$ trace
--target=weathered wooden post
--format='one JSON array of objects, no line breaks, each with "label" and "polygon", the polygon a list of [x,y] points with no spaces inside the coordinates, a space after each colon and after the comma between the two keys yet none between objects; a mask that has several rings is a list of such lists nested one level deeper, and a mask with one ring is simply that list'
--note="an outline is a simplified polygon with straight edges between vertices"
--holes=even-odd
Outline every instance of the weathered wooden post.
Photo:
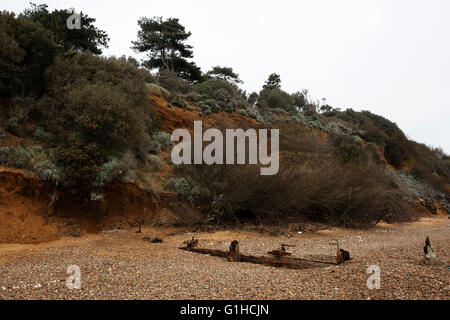
[{"label": "weathered wooden post", "polygon": [[232,241],[229,248],[228,261],[233,262],[240,262],[241,259],[240,254],[239,248],[239,244],[237,240],[233,240],[235,241]]},{"label": "weathered wooden post", "polygon": [[430,237],[428,235],[425,242],[424,251],[424,262],[428,265],[433,265],[436,257],[436,255],[433,249],[432,249]]},{"label": "weathered wooden post", "polygon": [[336,247],[337,245],[336,252],[336,260],[337,264],[340,264],[344,262],[345,261],[350,260],[350,253],[347,251],[340,248],[340,241],[338,240],[336,240]]},{"label": "weathered wooden post", "polygon": [[191,240],[188,240],[183,242],[186,246],[186,248],[194,248],[196,247],[198,243],[198,239],[195,239],[193,235]]}]

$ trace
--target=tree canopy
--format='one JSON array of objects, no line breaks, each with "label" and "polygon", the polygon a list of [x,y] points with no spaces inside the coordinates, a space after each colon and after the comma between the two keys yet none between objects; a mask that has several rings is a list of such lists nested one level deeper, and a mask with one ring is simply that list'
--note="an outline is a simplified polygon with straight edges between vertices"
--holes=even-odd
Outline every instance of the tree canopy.
[{"label": "tree canopy", "polygon": [[65,51],[72,49],[83,52],[88,50],[95,54],[102,54],[102,47],[108,48],[109,38],[105,31],[99,29],[94,26],[95,18],[92,18],[82,12],[79,13],[81,21],[81,29],[69,29],[66,24],[67,19],[73,14],[72,10],[68,9],[48,11],[48,6],[44,4],[37,5],[32,3],[30,9],[26,9],[22,15],[25,18],[39,23],[48,30],[52,31],[54,42],[61,46]]},{"label": "tree canopy", "polygon": [[0,44],[1,48],[0,61],[1,70],[0,75],[0,93],[10,96],[38,96],[42,93],[44,85],[42,80],[45,69],[52,64],[57,48],[52,38],[52,33],[40,24],[29,20],[21,16],[16,17],[13,13],[3,12],[0,15]]},{"label": "tree canopy", "polygon": [[16,96],[29,96],[38,98],[42,95],[44,88],[43,78],[46,69],[51,66],[55,57],[59,54],[63,54],[70,50],[82,52],[89,51],[95,54],[102,54],[101,48],[106,47],[109,39],[105,32],[96,28],[93,24],[95,19],[81,13],[81,29],[68,29],[66,21],[73,14],[71,10],[55,10],[49,13],[47,5],[42,5],[31,4],[31,8],[18,15],[4,11],[0,13],[0,45],[2,49],[0,55],[0,94],[11,97]]},{"label": "tree canopy", "polygon": [[151,70],[156,69],[162,70],[167,69],[173,72],[180,78],[195,82],[201,80],[202,76],[200,69],[192,62],[187,60],[193,57],[192,47],[184,42],[191,36],[191,32],[186,31],[184,26],[179,23],[179,19],[172,18],[164,19],[161,17],[152,17],[154,18],[141,17],[138,22],[140,28],[137,41],[132,42],[132,48],[137,52],[147,52],[147,59],[142,63],[145,67]]},{"label": "tree canopy", "polygon": [[234,72],[232,68],[230,67],[226,67],[216,66],[211,69],[211,70],[207,72],[207,75],[221,79],[225,80],[229,82],[239,83],[243,83],[240,79],[238,74]]},{"label": "tree canopy", "polygon": [[271,73],[273,74],[269,75],[268,79],[265,83],[263,87],[265,89],[271,89],[280,88],[281,84],[281,79],[279,75],[275,73]]}]

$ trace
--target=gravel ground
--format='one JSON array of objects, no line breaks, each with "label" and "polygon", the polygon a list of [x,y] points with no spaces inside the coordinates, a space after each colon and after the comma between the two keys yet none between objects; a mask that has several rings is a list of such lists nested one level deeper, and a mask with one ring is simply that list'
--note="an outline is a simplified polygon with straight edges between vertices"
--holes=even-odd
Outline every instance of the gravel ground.
[{"label": "gravel ground", "polygon": [[[450,242],[450,221],[447,217],[423,218],[420,222],[392,225],[381,225],[369,230],[344,230],[336,229],[318,232],[277,236],[263,235],[255,232],[229,231],[190,233],[175,229],[145,228],[142,234],[124,231],[87,235],[77,238],[64,238],[53,242],[34,245],[0,244],[0,299],[445,299],[450,300],[450,257],[448,249]],[[269,267],[247,263],[229,262],[222,258],[187,252],[178,249],[182,242],[194,235],[200,240],[199,247],[227,248],[231,240],[238,239],[242,253],[262,254],[284,243],[297,245],[292,249],[293,255],[334,253],[336,248],[329,244],[334,239],[340,239],[342,248],[350,251],[352,259],[338,266],[323,267],[299,270]],[[81,273],[81,290],[66,288],[67,270],[68,265],[79,265]],[[426,235],[431,237],[437,256],[436,263],[432,267],[423,263],[423,246]],[[381,289],[368,290],[366,283],[369,276],[366,271],[370,265],[379,265],[381,273]],[[141,240],[145,236],[157,236],[163,239],[163,243],[155,244]]]}]

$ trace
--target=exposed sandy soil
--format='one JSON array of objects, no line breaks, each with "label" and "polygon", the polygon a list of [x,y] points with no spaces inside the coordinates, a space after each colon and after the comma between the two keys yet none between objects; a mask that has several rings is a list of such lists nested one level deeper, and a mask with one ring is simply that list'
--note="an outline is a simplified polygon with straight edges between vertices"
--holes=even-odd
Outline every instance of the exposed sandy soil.
[{"label": "exposed sandy soil", "polygon": [[55,188],[40,181],[32,174],[24,170],[11,169],[0,166],[0,243],[39,243],[55,240],[64,235],[74,236],[90,232],[99,232],[103,230],[131,228],[138,220],[151,221],[159,225],[180,223],[179,212],[189,222],[195,223],[198,219],[196,210],[190,205],[177,200],[177,195],[166,192],[160,192],[156,194],[134,183],[118,182],[111,183],[102,189],[103,200],[99,201],[87,201],[83,197],[67,193],[57,192]]},{"label": "exposed sandy soil", "polygon": [[226,126],[232,128],[241,128],[258,127],[260,124],[255,120],[251,118],[246,118],[238,113],[234,112],[229,114],[225,113],[214,113],[208,116],[200,116],[199,114],[200,108],[190,105],[191,110],[188,110],[176,107],[167,107],[168,103],[165,99],[154,95],[149,95],[149,98],[153,105],[161,121],[161,130],[171,133],[178,128],[184,128],[193,133],[194,121],[201,120],[205,129],[212,127],[220,128],[222,124],[226,123]]},{"label": "exposed sandy soil", "polygon": [[7,168],[0,166],[0,242],[16,242],[35,243],[54,240],[58,238],[58,227],[57,223],[49,218],[49,209],[50,197],[48,196],[51,192],[48,187],[36,179],[33,175],[28,173],[23,170],[18,170]]},{"label": "exposed sandy soil", "polygon": [[[350,230],[334,229],[302,234],[292,233],[288,236],[270,236],[248,231],[229,231],[188,233],[177,228],[144,228],[144,234],[137,234],[131,231],[121,231],[87,235],[77,238],[65,237],[56,241],[39,244],[0,244],[0,299],[7,299],[334,299],[450,299],[450,271],[449,267],[450,221],[445,215],[429,218],[424,218],[419,222],[390,225],[382,224],[370,230]],[[350,251],[352,259],[338,266],[298,270],[269,267],[247,263],[229,262],[222,258],[182,251],[178,247],[193,235],[200,240],[199,246],[227,249],[230,240],[239,239],[241,252],[262,254],[284,243],[297,245],[292,250],[294,255],[334,253],[335,248],[329,244],[332,239],[341,239],[341,246]],[[78,265],[81,270],[82,289],[66,289],[67,270],[68,265]],[[378,265],[381,270],[381,290],[369,290],[365,284],[369,276],[366,272],[369,265]],[[438,255],[435,264],[431,267],[423,263],[423,241],[428,234]],[[164,243],[156,244],[141,240],[145,236],[157,236],[163,239]]]}]

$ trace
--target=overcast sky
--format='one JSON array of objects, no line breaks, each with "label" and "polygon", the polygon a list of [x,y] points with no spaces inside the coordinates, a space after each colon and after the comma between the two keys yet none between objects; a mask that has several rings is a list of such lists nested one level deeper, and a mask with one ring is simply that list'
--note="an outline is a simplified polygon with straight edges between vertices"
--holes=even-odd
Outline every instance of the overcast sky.
[{"label": "overcast sky", "polygon": [[[448,155],[450,151],[450,105],[448,97],[450,90],[450,0],[309,0],[275,1],[151,0],[106,1],[87,0],[71,1],[61,0],[41,1],[48,4],[51,9],[73,7],[97,19],[96,25],[107,32],[111,40],[105,55],[131,55],[141,57],[130,49],[131,41],[136,39],[138,29],[137,21],[140,16],[177,17],[192,35],[188,42],[194,47],[194,61],[205,71],[216,65],[232,66],[244,82],[243,88],[250,92],[259,91],[270,73],[276,72],[281,75],[283,89],[291,93],[306,88],[314,99],[326,98],[326,102],[334,107],[368,110],[396,122],[411,139],[434,146],[441,146]],[[29,6],[29,0],[3,0],[0,9],[19,12]]]}]

